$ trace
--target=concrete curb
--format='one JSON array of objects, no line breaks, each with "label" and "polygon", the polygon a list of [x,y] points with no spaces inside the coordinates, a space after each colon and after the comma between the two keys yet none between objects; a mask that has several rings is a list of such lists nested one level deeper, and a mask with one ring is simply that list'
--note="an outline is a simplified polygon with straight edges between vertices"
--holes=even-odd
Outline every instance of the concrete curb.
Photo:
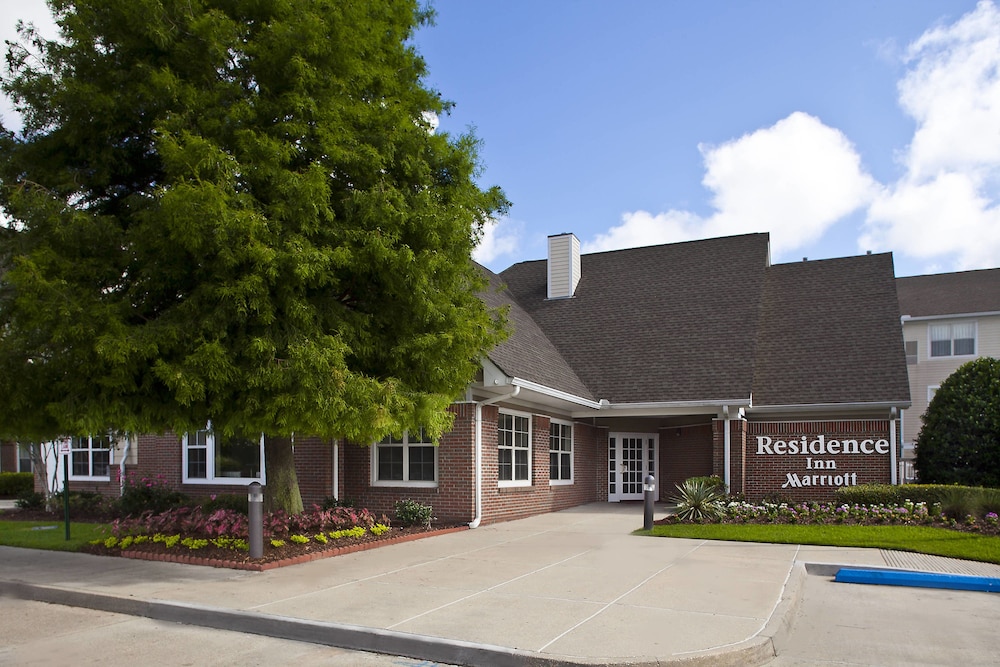
[{"label": "concrete curb", "polygon": [[459,665],[489,665],[499,667],[570,667],[580,665],[604,665],[608,667],[659,667],[663,665],[682,665],[686,667],[733,667],[763,665],[775,658],[775,638],[787,633],[801,597],[801,584],[805,576],[805,568],[796,563],[784,587],[782,597],[768,621],[757,636],[731,646],[715,648],[687,655],[666,657],[590,658],[550,655],[504,647],[347,624],[312,620],[163,600],[147,600],[13,581],[2,581],[0,595],[21,599],[148,618],[157,620],[370,652]]}]

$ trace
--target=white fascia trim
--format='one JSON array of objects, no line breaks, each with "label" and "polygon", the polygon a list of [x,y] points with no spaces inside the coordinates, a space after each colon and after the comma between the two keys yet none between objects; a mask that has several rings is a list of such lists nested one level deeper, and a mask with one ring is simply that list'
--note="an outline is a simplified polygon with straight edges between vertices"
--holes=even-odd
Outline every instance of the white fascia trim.
[{"label": "white fascia trim", "polygon": [[902,315],[900,319],[903,323],[911,321],[946,320],[950,319],[967,318],[994,316],[1000,316],[1000,311],[987,311],[983,312],[961,313],[920,316],[916,316]]},{"label": "white fascia trim", "polygon": [[750,412],[757,413],[794,412],[823,411],[837,411],[861,409],[893,408],[904,409],[908,408],[913,404],[909,401],[884,401],[880,402],[852,403],[814,404],[754,406]]},{"label": "white fascia trim", "polygon": [[602,405],[600,402],[591,400],[556,389],[517,377],[512,377],[509,382],[513,386],[518,386],[526,390],[530,391],[575,404],[580,405],[594,409],[601,409]]},{"label": "white fascia trim", "polygon": [[746,398],[707,400],[634,403],[610,403],[602,401],[601,410],[652,410],[678,408],[712,407],[721,410],[724,406],[739,407],[751,407],[751,397]]}]

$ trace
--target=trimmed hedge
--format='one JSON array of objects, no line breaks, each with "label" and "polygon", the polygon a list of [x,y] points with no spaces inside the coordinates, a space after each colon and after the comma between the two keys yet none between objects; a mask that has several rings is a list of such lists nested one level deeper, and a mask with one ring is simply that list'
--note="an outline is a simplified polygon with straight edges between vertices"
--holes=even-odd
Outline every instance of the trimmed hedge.
[{"label": "trimmed hedge", "polygon": [[0,474],[0,497],[5,498],[16,498],[24,494],[32,492],[34,487],[33,473],[29,472],[5,472]]},{"label": "trimmed hedge", "polygon": [[906,501],[917,503],[923,502],[931,505],[952,499],[958,494],[981,496],[985,490],[981,487],[973,487],[938,484],[909,484],[903,485],[875,484],[862,484],[854,486],[842,487],[835,492],[835,502],[839,505],[893,505],[900,506]]}]

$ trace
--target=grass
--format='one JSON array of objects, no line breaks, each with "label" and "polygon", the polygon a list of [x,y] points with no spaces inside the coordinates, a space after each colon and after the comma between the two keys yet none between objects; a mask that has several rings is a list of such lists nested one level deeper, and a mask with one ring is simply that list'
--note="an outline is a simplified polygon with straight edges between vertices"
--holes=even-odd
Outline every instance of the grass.
[{"label": "grass", "polygon": [[62,551],[78,551],[91,540],[106,538],[106,524],[70,522],[71,539],[67,541],[65,537],[65,524],[61,522],[44,521],[40,522],[28,521],[0,521],[0,545],[15,547]]},{"label": "grass", "polygon": [[636,531],[641,535],[682,538],[849,547],[882,548],[1000,564],[1000,537],[988,536],[948,529],[917,526],[821,525],[784,524],[675,524],[654,526],[651,531]]}]

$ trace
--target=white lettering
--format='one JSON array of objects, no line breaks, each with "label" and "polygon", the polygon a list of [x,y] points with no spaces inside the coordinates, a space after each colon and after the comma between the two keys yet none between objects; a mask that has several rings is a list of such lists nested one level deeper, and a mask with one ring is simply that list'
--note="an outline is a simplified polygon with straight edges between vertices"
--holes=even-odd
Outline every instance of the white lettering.
[{"label": "white lettering", "polygon": [[811,454],[816,455],[820,455],[825,453],[825,447],[824,436],[820,435],[817,439],[809,443],[809,450]]},{"label": "white lettering", "polygon": [[757,436],[757,440],[758,444],[757,453],[758,455],[769,454],[774,454],[771,448],[771,438],[766,436]]},{"label": "white lettering", "polygon": [[830,455],[835,455],[840,453],[840,442],[834,439],[830,440],[826,443],[826,453]]},{"label": "white lettering", "polygon": [[875,446],[877,453],[881,454],[885,454],[889,453],[889,441],[882,439],[876,441]]},{"label": "white lettering", "polygon": [[799,488],[803,486],[803,485],[797,474],[793,473],[787,473],[786,481],[781,488],[787,488],[790,486],[794,488]]},{"label": "white lettering", "polygon": [[843,440],[842,442],[843,448],[842,453],[847,454],[859,454],[858,444],[858,440]]},{"label": "white lettering", "polygon": [[860,444],[862,454],[871,454],[875,452],[870,446],[875,442],[870,439],[865,439]]}]

